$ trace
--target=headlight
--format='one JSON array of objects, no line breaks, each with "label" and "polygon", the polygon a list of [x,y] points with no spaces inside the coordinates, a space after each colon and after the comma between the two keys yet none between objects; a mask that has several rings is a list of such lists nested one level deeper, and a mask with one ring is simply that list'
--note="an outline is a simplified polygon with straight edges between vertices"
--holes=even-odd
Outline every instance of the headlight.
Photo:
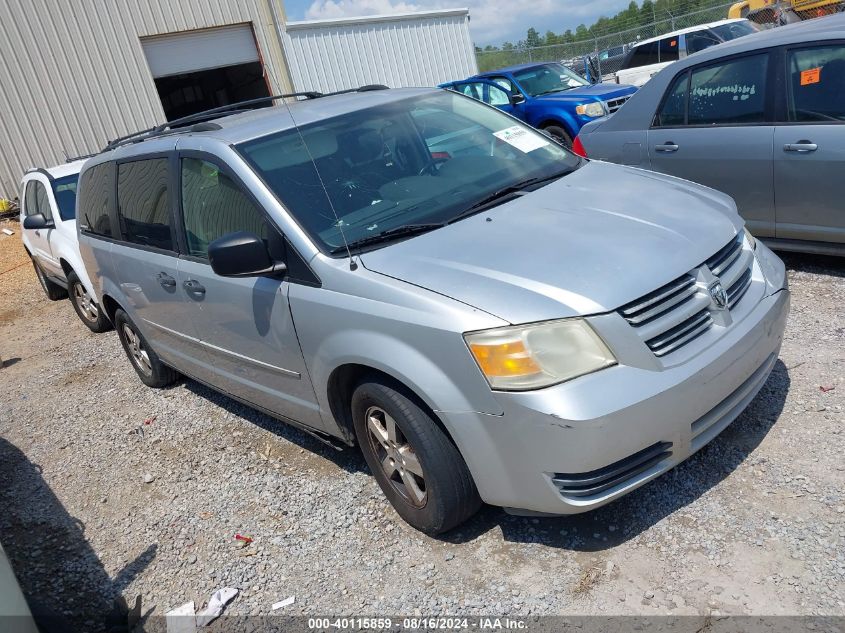
[{"label": "headlight", "polygon": [[521,326],[499,328],[465,334],[465,339],[474,358],[493,389],[518,391],[547,387],[616,364],[615,357],[591,327],[582,319],[575,318]]},{"label": "headlight", "polygon": [[756,240],[745,226],[744,229],[745,238],[753,250],[756,250],[756,244],[757,246]]},{"label": "headlight", "polygon": [[605,116],[606,112],[603,102],[592,102],[587,104],[577,105],[576,110],[577,114],[584,116],[595,117]]}]

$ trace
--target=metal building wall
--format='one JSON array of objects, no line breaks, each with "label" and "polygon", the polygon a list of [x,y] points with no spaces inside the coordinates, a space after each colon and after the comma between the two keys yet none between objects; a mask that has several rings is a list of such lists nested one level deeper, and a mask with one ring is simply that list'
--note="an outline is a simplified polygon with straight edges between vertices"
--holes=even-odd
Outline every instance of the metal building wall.
[{"label": "metal building wall", "polygon": [[20,177],[30,166],[50,166],[64,161],[63,150],[74,156],[101,149],[108,140],[164,121],[164,114],[139,38],[164,33],[252,22],[272,91],[283,92],[290,90],[290,81],[273,13],[281,26],[285,23],[281,0],[76,0],[1,0],[0,9],[0,84],[4,92],[0,100],[0,197],[17,197]]},{"label": "metal building wall", "polygon": [[287,23],[284,42],[293,85],[296,90],[334,91],[369,84],[383,84],[391,87],[430,86],[467,77],[478,72],[474,49],[468,30],[469,16],[467,8],[396,15],[311,21]]}]

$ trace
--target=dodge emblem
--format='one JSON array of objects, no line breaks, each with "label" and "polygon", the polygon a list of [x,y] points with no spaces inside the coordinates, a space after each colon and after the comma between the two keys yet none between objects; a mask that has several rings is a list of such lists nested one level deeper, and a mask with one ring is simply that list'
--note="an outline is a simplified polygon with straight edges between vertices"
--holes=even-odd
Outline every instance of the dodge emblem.
[{"label": "dodge emblem", "polygon": [[711,301],[715,308],[719,310],[723,310],[727,308],[728,304],[728,297],[726,292],[720,282],[717,282],[708,288],[711,299]]}]

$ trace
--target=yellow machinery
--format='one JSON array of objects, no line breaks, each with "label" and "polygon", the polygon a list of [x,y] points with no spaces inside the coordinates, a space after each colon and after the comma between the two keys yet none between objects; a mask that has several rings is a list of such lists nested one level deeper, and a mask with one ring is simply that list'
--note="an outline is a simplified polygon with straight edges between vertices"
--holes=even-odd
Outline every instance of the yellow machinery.
[{"label": "yellow machinery", "polygon": [[744,0],[731,6],[728,14],[728,18],[747,18],[760,24],[790,23],[822,16],[842,11],[845,6],[844,0],[789,0],[785,1],[769,0]]}]

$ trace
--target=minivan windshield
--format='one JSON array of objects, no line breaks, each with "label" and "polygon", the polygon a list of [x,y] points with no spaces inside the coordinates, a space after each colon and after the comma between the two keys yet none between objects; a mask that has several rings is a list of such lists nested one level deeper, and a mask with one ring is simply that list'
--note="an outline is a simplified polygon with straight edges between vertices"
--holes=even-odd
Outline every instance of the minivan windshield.
[{"label": "minivan windshield", "polygon": [[76,194],[79,174],[73,174],[53,180],[53,187],[54,197],[59,211],[59,215],[62,221],[66,221],[75,219]]},{"label": "minivan windshield", "polygon": [[499,202],[520,188],[537,186],[573,171],[582,160],[545,136],[497,110],[467,97],[445,90],[421,97],[417,96],[353,112],[241,143],[237,149],[322,251],[330,253],[342,252],[346,244],[365,243],[369,246],[438,227]]},{"label": "minivan windshield", "polygon": [[514,77],[525,92],[534,97],[589,85],[588,81],[564,65],[557,63],[548,63],[513,73]]}]

